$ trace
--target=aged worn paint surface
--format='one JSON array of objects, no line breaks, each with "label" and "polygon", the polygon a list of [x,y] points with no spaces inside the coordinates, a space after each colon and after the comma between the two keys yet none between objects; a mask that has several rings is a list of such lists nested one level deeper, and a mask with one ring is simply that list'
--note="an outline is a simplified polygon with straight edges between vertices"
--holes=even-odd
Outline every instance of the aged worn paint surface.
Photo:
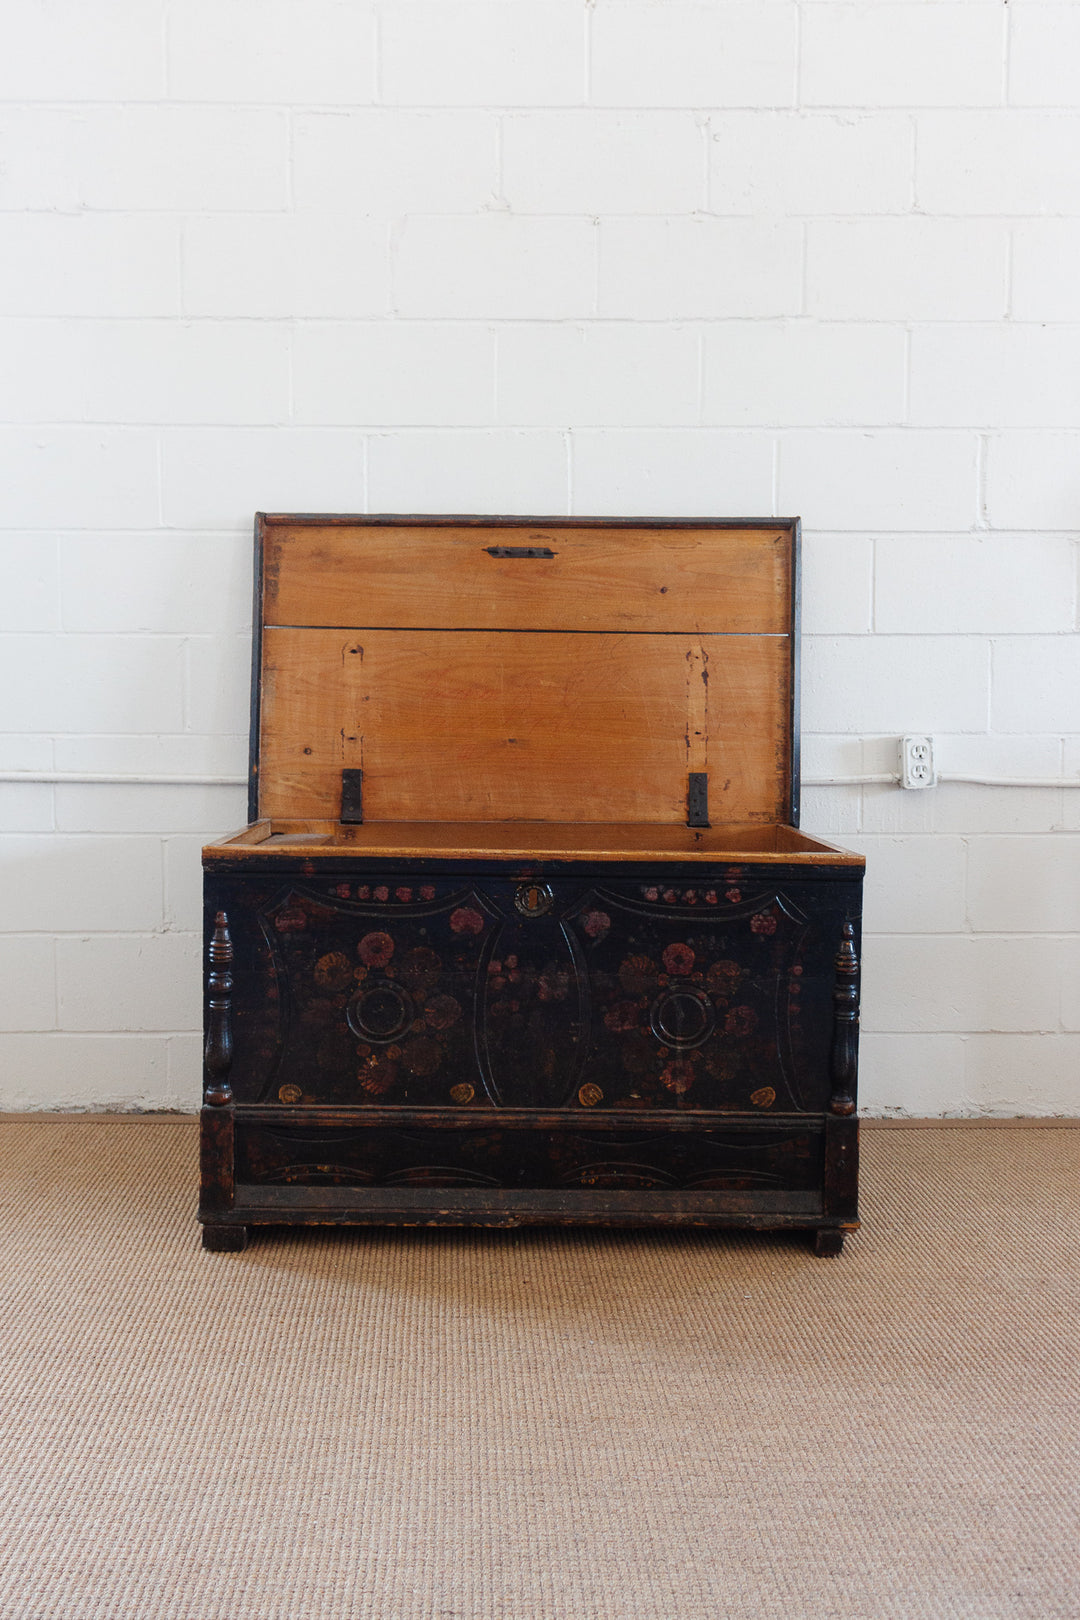
[{"label": "aged worn paint surface", "polygon": [[[208,915],[227,910],[235,951],[233,1094],[238,1107],[267,1106],[268,1116],[237,1122],[237,1179],[295,1185],[776,1189],[798,1193],[822,1185],[836,950],[845,921],[858,919],[859,883],[790,879],[744,865],[672,880],[596,869],[545,874],[552,903],[541,910],[521,907],[520,878],[489,872],[436,874],[374,868],[346,873],[209,874]],[[750,1120],[734,1135],[711,1128],[674,1137],[649,1129],[649,1115],[673,1111]],[[543,1130],[468,1129],[474,1110],[551,1110],[562,1124]],[[365,1121],[365,1114],[389,1108],[453,1113],[461,1128],[453,1133]],[[273,1120],[271,1109],[344,1109],[348,1123],[320,1128]],[[602,1145],[574,1122],[612,1123]],[[641,1115],[641,1131],[624,1128],[631,1115]]]}]

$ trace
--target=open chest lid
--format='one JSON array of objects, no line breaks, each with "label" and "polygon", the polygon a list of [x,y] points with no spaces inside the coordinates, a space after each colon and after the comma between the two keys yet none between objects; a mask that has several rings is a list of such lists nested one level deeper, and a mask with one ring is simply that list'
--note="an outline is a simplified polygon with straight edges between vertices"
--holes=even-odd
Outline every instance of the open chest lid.
[{"label": "open chest lid", "polygon": [[798,824],[798,521],[259,515],[256,522],[250,817],[408,823],[540,822],[718,826]]}]

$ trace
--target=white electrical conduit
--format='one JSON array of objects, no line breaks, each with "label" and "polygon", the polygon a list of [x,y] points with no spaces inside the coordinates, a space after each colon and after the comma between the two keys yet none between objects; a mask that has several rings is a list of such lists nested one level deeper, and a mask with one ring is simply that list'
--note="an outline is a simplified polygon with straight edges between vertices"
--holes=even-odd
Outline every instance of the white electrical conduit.
[{"label": "white electrical conduit", "polygon": [[[933,785],[941,783],[962,783],[998,787],[1051,788],[1069,788],[1080,787],[1080,776],[1067,778],[1009,778],[975,774],[938,772]],[[801,778],[803,786],[857,785],[862,784],[899,784],[899,772],[818,778],[806,777]],[[907,791],[924,791],[924,789],[915,789]]]},{"label": "white electrical conduit", "polygon": [[[0,772],[0,782],[13,783],[114,785],[176,785],[240,787],[248,785],[248,777],[182,775],[176,774],[150,775],[30,771]],[[964,783],[996,787],[1046,788],[1080,788],[1080,776],[1067,778],[1011,778],[972,774],[937,773],[936,783]],[[820,786],[876,784],[899,784],[899,773],[893,772],[829,777],[801,777],[803,787]]]},{"label": "white electrical conduit", "polygon": [[0,782],[16,782],[58,784],[129,785],[160,785],[247,786],[247,777],[180,775],[151,775],[26,771],[0,772]]}]

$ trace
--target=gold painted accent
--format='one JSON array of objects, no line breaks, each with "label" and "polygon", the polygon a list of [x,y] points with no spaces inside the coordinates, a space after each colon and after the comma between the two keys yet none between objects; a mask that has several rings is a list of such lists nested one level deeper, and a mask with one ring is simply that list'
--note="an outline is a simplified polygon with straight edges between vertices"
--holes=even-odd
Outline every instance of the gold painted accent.
[{"label": "gold painted accent", "polygon": [[475,1088],[470,1083],[460,1083],[450,1088],[450,1097],[456,1103],[462,1105],[470,1103],[475,1095]]},{"label": "gold painted accent", "polygon": [[293,1084],[285,1084],[279,1088],[279,1099],[285,1104],[295,1104],[301,1102],[303,1095],[302,1088]]},{"label": "gold painted accent", "polygon": [[597,1084],[589,1082],[579,1088],[578,1099],[583,1107],[593,1108],[603,1100],[603,1091]]},{"label": "gold painted accent", "polygon": [[774,1088],[768,1086],[759,1089],[750,1094],[750,1101],[755,1107],[764,1108],[771,1107],[776,1099],[776,1092]]}]

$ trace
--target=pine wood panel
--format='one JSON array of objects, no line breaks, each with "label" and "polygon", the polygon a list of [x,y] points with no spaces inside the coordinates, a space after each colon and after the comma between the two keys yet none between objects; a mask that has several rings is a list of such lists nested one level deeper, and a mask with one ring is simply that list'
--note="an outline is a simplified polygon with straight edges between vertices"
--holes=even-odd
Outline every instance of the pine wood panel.
[{"label": "pine wood panel", "polygon": [[264,829],[260,841],[251,840],[246,830],[203,851],[208,864],[267,856],[280,849],[300,858],[341,860],[342,856],[408,860],[412,858],[631,861],[683,862],[690,859],[789,864],[864,867],[864,858],[784,825],[724,826],[697,830],[679,825],[528,823],[437,823],[368,822],[356,827],[313,819],[307,823],[286,819],[258,824]]},{"label": "pine wood panel", "polygon": [[269,628],[264,632],[260,810],[263,817],[338,817],[342,768],[363,769],[365,821],[441,821],[684,822],[688,771],[708,771],[710,819],[718,823],[776,822],[783,819],[789,760],[789,642],[786,636],[763,636],[368,630],[360,636],[328,629]]},{"label": "pine wood panel", "polygon": [[[778,524],[776,529],[579,528],[554,525],[453,527],[292,524],[275,518],[264,525],[264,624],[275,625],[669,631],[786,633],[790,626],[790,530]],[[550,548],[554,558],[492,558],[488,546]]]}]

